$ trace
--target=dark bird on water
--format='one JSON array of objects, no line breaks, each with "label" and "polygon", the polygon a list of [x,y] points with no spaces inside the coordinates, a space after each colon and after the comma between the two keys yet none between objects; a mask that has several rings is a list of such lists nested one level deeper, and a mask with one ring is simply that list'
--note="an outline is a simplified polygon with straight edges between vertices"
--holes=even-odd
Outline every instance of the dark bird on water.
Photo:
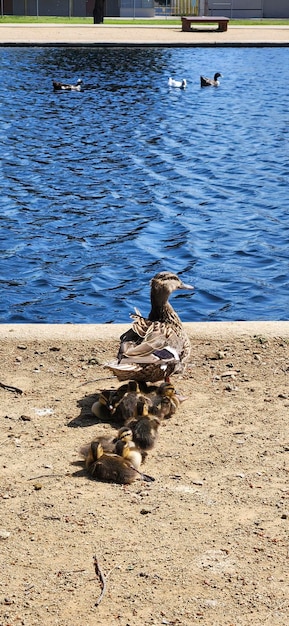
[{"label": "dark bird on water", "polygon": [[83,82],[82,79],[78,79],[76,84],[68,84],[56,81],[53,80],[53,87],[54,91],[81,91]]},{"label": "dark bird on water", "polygon": [[213,79],[202,76],[200,76],[200,79],[201,87],[215,86],[215,87],[219,86],[220,83],[218,79],[223,76],[222,75],[220,72],[215,73],[215,74]]}]

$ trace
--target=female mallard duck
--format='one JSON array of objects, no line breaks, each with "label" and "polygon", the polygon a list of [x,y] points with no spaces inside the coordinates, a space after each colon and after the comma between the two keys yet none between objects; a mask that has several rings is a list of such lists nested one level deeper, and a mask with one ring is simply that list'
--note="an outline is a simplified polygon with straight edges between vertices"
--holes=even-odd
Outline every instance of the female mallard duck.
[{"label": "female mallard duck", "polygon": [[53,81],[53,87],[54,91],[81,91],[83,82],[82,79],[78,79],[76,84],[66,84],[61,82],[55,81]]},{"label": "female mallard duck", "polygon": [[170,77],[168,80],[168,83],[169,87],[179,88],[181,89],[185,89],[187,85],[187,83],[186,79],[178,80],[176,80]]},{"label": "female mallard duck", "polygon": [[218,72],[216,73],[215,74],[213,79],[212,79],[202,76],[200,76],[201,87],[214,86],[216,87],[220,85],[218,78],[223,76],[222,75],[222,74]]},{"label": "female mallard duck", "polygon": [[168,301],[170,294],[178,289],[193,289],[192,285],[184,284],[177,275],[170,272],[160,272],[151,280],[151,310],[147,319],[142,317],[138,310],[131,316],[134,320],[133,327],[121,336],[117,360],[106,365],[121,380],[133,379],[134,380],[155,382],[161,380],[175,372],[182,371],[185,362],[190,354],[190,342],[179,317]]}]

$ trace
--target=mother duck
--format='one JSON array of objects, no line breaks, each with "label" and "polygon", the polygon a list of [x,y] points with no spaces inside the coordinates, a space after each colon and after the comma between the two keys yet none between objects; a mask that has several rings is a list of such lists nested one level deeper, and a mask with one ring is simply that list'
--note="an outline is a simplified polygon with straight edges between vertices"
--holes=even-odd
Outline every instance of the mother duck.
[{"label": "mother duck", "polygon": [[131,316],[134,321],[132,327],[120,337],[120,346],[116,360],[105,365],[116,375],[119,380],[132,380],[154,382],[168,378],[172,373],[183,371],[185,362],[190,356],[190,342],[178,315],[171,305],[168,300],[172,292],[179,289],[192,290],[192,286],[184,283],[176,274],[169,272],[160,272],[154,276],[151,282],[151,308],[148,318],[143,318],[137,308]]}]

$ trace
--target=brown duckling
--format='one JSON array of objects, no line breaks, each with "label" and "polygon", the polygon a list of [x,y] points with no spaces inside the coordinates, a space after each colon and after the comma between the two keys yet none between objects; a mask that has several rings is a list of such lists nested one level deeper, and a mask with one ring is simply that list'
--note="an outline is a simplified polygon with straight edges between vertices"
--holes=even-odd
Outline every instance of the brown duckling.
[{"label": "brown duckling", "polygon": [[215,87],[219,86],[220,83],[218,79],[220,78],[218,77],[222,77],[222,74],[218,72],[215,74],[213,79],[202,76],[200,76],[200,79],[201,87],[215,86]]},{"label": "brown duckling", "polygon": [[87,467],[88,473],[94,478],[106,482],[112,482],[120,484],[130,484],[140,476],[137,470],[133,466],[130,461],[123,456],[107,452],[104,452],[102,445],[98,442],[91,442],[91,462]]},{"label": "brown duckling", "polygon": [[155,382],[163,379],[176,371],[181,371],[190,354],[190,342],[179,317],[168,301],[170,295],[177,289],[194,289],[191,285],[185,284],[176,274],[169,272],[160,272],[151,280],[151,308],[148,318],[143,318],[138,310],[131,316],[134,320],[133,327],[121,336],[117,360],[106,365],[121,380],[133,379],[138,381]]},{"label": "brown duckling", "polygon": [[127,390],[124,394],[120,400],[114,407],[112,412],[113,418],[116,422],[124,424],[129,418],[136,417],[137,413],[137,406],[140,401],[145,402],[148,406],[152,406],[152,401],[149,397],[141,393],[139,385],[137,381],[134,380],[129,382],[127,386]]},{"label": "brown duckling", "polygon": [[127,421],[127,426],[132,429],[134,443],[143,451],[146,452],[154,447],[158,434],[158,429],[160,424],[160,420],[154,414],[149,414],[147,405],[145,404],[139,403],[138,408],[138,416],[135,418]]},{"label": "brown duckling", "polygon": [[100,392],[100,393],[97,401],[93,403],[92,408],[91,406],[91,411],[96,417],[102,421],[112,421],[112,414],[113,406],[111,400],[111,390],[104,390]]},{"label": "brown duckling", "polygon": [[113,421],[112,416],[115,412],[116,408],[121,401],[124,395],[128,392],[129,384],[126,383],[122,385],[117,389],[102,390],[99,395],[98,400],[93,404],[91,409],[92,413],[102,421]]},{"label": "brown duckling", "polygon": [[139,471],[140,466],[146,454],[139,449],[133,441],[129,441],[119,440],[116,445],[117,453],[121,455],[130,466],[134,468],[137,473],[139,478],[147,482],[150,482],[156,480],[151,476],[143,473]]},{"label": "brown duckling", "polygon": [[130,462],[133,467],[138,471],[143,460],[141,451],[133,441],[126,441],[123,439],[119,439],[116,443],[115,448],[115,452]]},{"label": "brown duckling", "polygon": [[113,408],[120,402],[123,396],[127,393],[128,389],[128,383],[125,383],[121,385],[116,389],[111,390],[111,403]]},{"label": "brown duckling", "polygon": [[169,382],[163,382],[159,387],[154,399],[154,412],[160,420],[170,418],[176,412],[179,407],[181,401],[185,399],[178,395],[173,385]]},{"label": "brown duckling", "polygon": [[133,434],[131,429],[127,427],[122,427],[118,432],[117,436],[110,436],[102,435],[96,438],[91,442],[85,445],[80,448],[80,453],[85,459],[85,466],[88,467],[94,459],[93,447],[92,444],[100,443],[104,452],[116,453],[117,454],[116,450],[116,446],[117,442],[121,441],[125,442],[132,441]]}]

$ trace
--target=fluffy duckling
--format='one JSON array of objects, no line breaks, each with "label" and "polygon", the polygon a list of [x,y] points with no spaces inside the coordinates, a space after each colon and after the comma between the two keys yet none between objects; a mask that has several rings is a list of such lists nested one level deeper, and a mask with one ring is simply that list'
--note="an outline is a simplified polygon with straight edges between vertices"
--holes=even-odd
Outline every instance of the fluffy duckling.
[{"label": "fluffy duckling", "polygon": [[133,380],[149,382],[157,382],[177,371],[181,371],[190,354],[190,342],[178,315],[168,301],[170,295],[177,289],[192,290],[192,286],[184,283],[176,274],[169,272],[160,272],[151,280],[151,308],[148,318],[143,318],[137,308],[132,316],[134,320],[133,327],[121,336],[117,360],[105,365],[121,380]]},{"label": "fluffy duckling", "polygon": [[139,403],[138,409],[139,415],[135,418],[127,421],[127,426],[132,429],[134,443],[145,453],[153,448],[156,442],[158,435],[158,429],[160,424],[160,420],[155,415],[149,414],[147,405],[144,403]]},{"label": "fluffy duckling", "polygon": [[85,445],[80,448],[80,453],[85,459],[85,465],[87,469],[94,460],[94,455],[93,451],[94,447],[92,444],[100,443],[104,452],[119,454],[116,450],[116,446],[118,442],[132,442],[133,434],[131,429],[127,427],[122,427],[118,432],[117,436],[107,436],[103,435],[96,438],[90,443]]},{"label": "fluffy duckling", "polygon": [[53,81],[53,87],[54,91],[81,91],[83,82],[82,79],[78,79],[76,84],[66,84],[61,82],[55,81]]},{"label": "fluffy duckling", "polygon": [[122,396],[121,400],[117,403],[113,409],[112,414],[115,421],[119,423],[125,423],[129,418],[136,417],[137,413],[137,407],[139,402],[141,401],[147,404],[148,406],[152,406],[152,400],[147,396],[141,393],[138,382],[133,380],[128,382],[126,393]]},{"label": "fluffy duckling", "polygon": [[169,87],[179,88],[181,89],[185,89],[187,85],[187,83],[186,79],[178,80],[176,80],[170,77],[168,80],[168,83]]},{"label": "fluffy duckling", "polygon": [[178,395],[173,385],[169,382],[165,382],[160,385],[154,400],[154,412],[160,420],[167,419],[171,417],[176,412],[179,407],[181,401],[185,399]]},{"label": "fluffy duckling", "polygon": [[112,417],[113,405],[111,399],[111,390],[104,390],[99,394],[98,401],[94,402],[91,408],[91,412],[99,419],[102,421],[111,421]]},{"label": "fluffy duckling", "polygon": [[220,78],[218,77],[222,77],[222,74],[218,72],[215,74],[213,79],[202,76],[200,76],[200,79],[201,87],[213,86],[217,87],[220,83],[218,79]]},{"label": "fluffy duckling", "polygon": [[115,452],[130,462],[133,467],[138,471],[143,460],[141,451],[133,441],[126,441],[123,439],[119,439],[116,443],[115,448]]},{"label": "fluffy duckling", "polygon": [[106,482],[112,482],[120,484],[130,484],[139,477],[139,473],[133,466],[130,461],[123,456],[107,452],[104,452],[102,445],[97,441],[91,443],[91,460],[87,467],[88,473],[94,478]]}]

